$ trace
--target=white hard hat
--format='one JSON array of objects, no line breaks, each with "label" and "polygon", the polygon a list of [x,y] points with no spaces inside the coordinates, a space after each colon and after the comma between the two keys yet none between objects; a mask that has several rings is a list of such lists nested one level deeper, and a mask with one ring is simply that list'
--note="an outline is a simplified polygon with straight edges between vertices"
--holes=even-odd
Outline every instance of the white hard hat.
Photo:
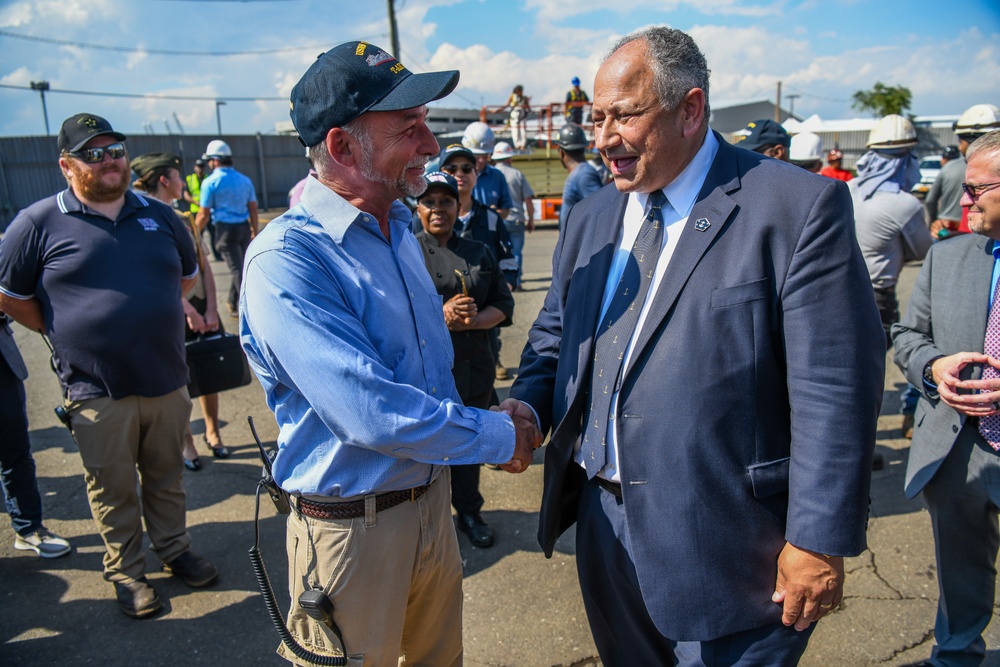
[{"label": "white hard hat", "polygon": [[870,133],[867,145],[869,149],[885,149],[906,148],[915,146],[918,142],[915,128],[909,120],[897,114],[890,114],[878,120]]},{"label": "white hard hat", "polygon": [[229,145],[225,142],[221,140],[213,140],[208,145],[204,154],[210,157],[232,157],[232,152]]},{"label": "white hard hat", "polygon": [[468,125],[463,136],[461,144],[477,155],[491,154],[494,148],[495,140],[494,134],[486,123],[477,121]]},{"label": "white hard hat", "polygon": [[823,149],[823,143],[821,138],[817,135],[811,132],[804,132],[796,134],[792,137],[789,150],[789,159],[792,161],[814,161],[822,159]]},{"label": "white hard hat", "polygon": [[953,126],[956,136],[965,134],[974,135],[984,134],[993,130],[1000,129],[1000,108],[991,104],[978,104],[967,109]]},{"label": "white hard hat", "polygon": [[509,143],[504,141],[496,142],[496,145],[491,157],[496,161],[500,161],[512,158],[517,154]]}]

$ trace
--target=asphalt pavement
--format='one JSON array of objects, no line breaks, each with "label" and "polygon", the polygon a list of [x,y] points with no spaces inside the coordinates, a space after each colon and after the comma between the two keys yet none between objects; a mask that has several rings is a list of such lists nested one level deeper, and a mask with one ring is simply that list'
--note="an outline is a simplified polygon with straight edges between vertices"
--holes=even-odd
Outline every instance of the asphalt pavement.
[{"label": "asphalt pavement", "polygon": [[[202,443],[202,471],[185,473],[189,527],[196,550],[216,563],[222,575],[214,587],[196,591],[159,571],[157,559],[147,551],[148,576],[165,604],[165,610],[150,620],[135,621],[118,612],[111,585],[101,578],[103,546],[90,517],[79,453],[71,437],[52,412],[62,399],[41,338],[15,325],[16,338],[32,373],[26,382],[30,427],[47,527],[70,540],[75,552],[64,558],[46,560],[13,549],[14,535],[5,516],[0,525],[0,665],[40,666],[70,664],[121,667],[136,665],[284,665],[274,651],[280,641],[268,618],[246,553],[254,541],[254,493],[261,465],[245,419],[252,414],[262,439],[273,445],[277,430],[258,383],[222,394],[223,439],[234,453],[228,460],[214,460]],[[551,560],[543,558],[535,538],[542,479],[541,450],[530,470],[517,476],[484,468],[481,485],[486,504],[483,515],[497,530],[496,546],[478,550],[459,534],[465,577],[464,641],[466,665],[477,667],[584,667],[600,665],[586,621],[576,576],[573,530],[562,537]],[[838,609],[819,623],[801,665],[811,667],[838,665],[901,665],[929,657],[937,594],[933,545],[928,515],[920,500],[907,500],[901,491],[909,441],[901,438],[897,395],[905,383],[889,359],[877,450],[885,457],[885,468],[874,473],[868,551],[847,561],[846,596]],[[513,372],[528,329],[540,307],[551,276],[550,257],[558,234],[552,228],[529,234],[525,248],[525,290],[516,293],[515,325],[503,332],[502,360]],[[283,613],[288,607],[283,520],[264,497],[261,506],[261,550]],[[904,305],[919,266],[905,268],[900,287]],[[213,262],[221,297],[230,281],[224,264]],[[197,441],[204,429],[197,401],[191,419]],[[994,623],[986,631],[988,647],[1000,646],[1000,631]],[[1000,665],[1000,651],[990,647],[986,665]],[[502,398],[511,383],[497,383]],[[698,613],[698,600],[691,600],[691,614]],[[225,319],[226,327],[235,331],[236,321]]]}]

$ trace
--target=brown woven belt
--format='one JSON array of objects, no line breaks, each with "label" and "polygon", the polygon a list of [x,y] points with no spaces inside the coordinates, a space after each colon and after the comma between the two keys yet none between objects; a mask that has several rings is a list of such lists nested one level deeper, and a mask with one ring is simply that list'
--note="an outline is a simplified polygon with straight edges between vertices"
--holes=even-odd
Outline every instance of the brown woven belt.
[{"label": "brown woven belt", "polygon": [[[326,503],[310,501],[300,497],[297,501],[297,508],[301,514],[314,518],[332,520],[352,519],[365,516],[365,499],[338,503]],[[406,501],[414,501],[421,497],[429,489],[430,484],[410,489],[389,492],[377,495],[375,501],[376,513],[389,509]]]}]

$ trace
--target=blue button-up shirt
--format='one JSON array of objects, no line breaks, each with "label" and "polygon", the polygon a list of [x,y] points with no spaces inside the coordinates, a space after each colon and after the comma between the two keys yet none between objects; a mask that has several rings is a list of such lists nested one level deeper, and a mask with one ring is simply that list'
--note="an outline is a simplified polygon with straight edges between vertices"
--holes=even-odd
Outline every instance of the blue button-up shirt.
[{"label": "blue button-up shirt", "polygon": [[433,481],[441,465],[508,462],[513,456],[515,436],[512,420],[502,413],[466,408],[460,403],[451,372],[453,350],[442,312],[442,302],[426,270],[419,244],[409,230],[410,212],[399,202],[394,203],[389,218],[391,243],[380,231],[376,218],[356,208],[314,178],[308,181],[299,205],[268,224],[248,248],[240,307],[242,343],[280,428],[273,470],[276,483],[291,493],[346,497],[410,488]]},{"label": "blue button-up shirt", "polygon": [[248,177],[232,168],[219,166],[201,183],[200,206],[212,209],[212,223],[234,224],[246,222],[249,218],[249,203],[256,202],[255,190],[252,182]]},{"label": "blue button-up shirt", "polygon": [[511,209],[513,205],[508,185],[502,172],[490,165],[486,165],[484,171],[477,175],[477,182],[473,190],[473,198],[489,207],[494,207],[502,209]]}]

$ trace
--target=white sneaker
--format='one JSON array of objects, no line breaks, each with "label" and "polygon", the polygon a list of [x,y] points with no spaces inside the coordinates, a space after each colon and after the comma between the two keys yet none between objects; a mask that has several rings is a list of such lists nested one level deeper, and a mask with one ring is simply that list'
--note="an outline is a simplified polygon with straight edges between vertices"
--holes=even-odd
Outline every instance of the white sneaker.
[{"label": "white sneaker", "polygon": [[36,531],[24,536],[18,534],[15,539],[14,548],[18,550],[33,551],[43,558],[55,558],[69,554],[72,551],[68,541],[52,533],[42,526]]}]

